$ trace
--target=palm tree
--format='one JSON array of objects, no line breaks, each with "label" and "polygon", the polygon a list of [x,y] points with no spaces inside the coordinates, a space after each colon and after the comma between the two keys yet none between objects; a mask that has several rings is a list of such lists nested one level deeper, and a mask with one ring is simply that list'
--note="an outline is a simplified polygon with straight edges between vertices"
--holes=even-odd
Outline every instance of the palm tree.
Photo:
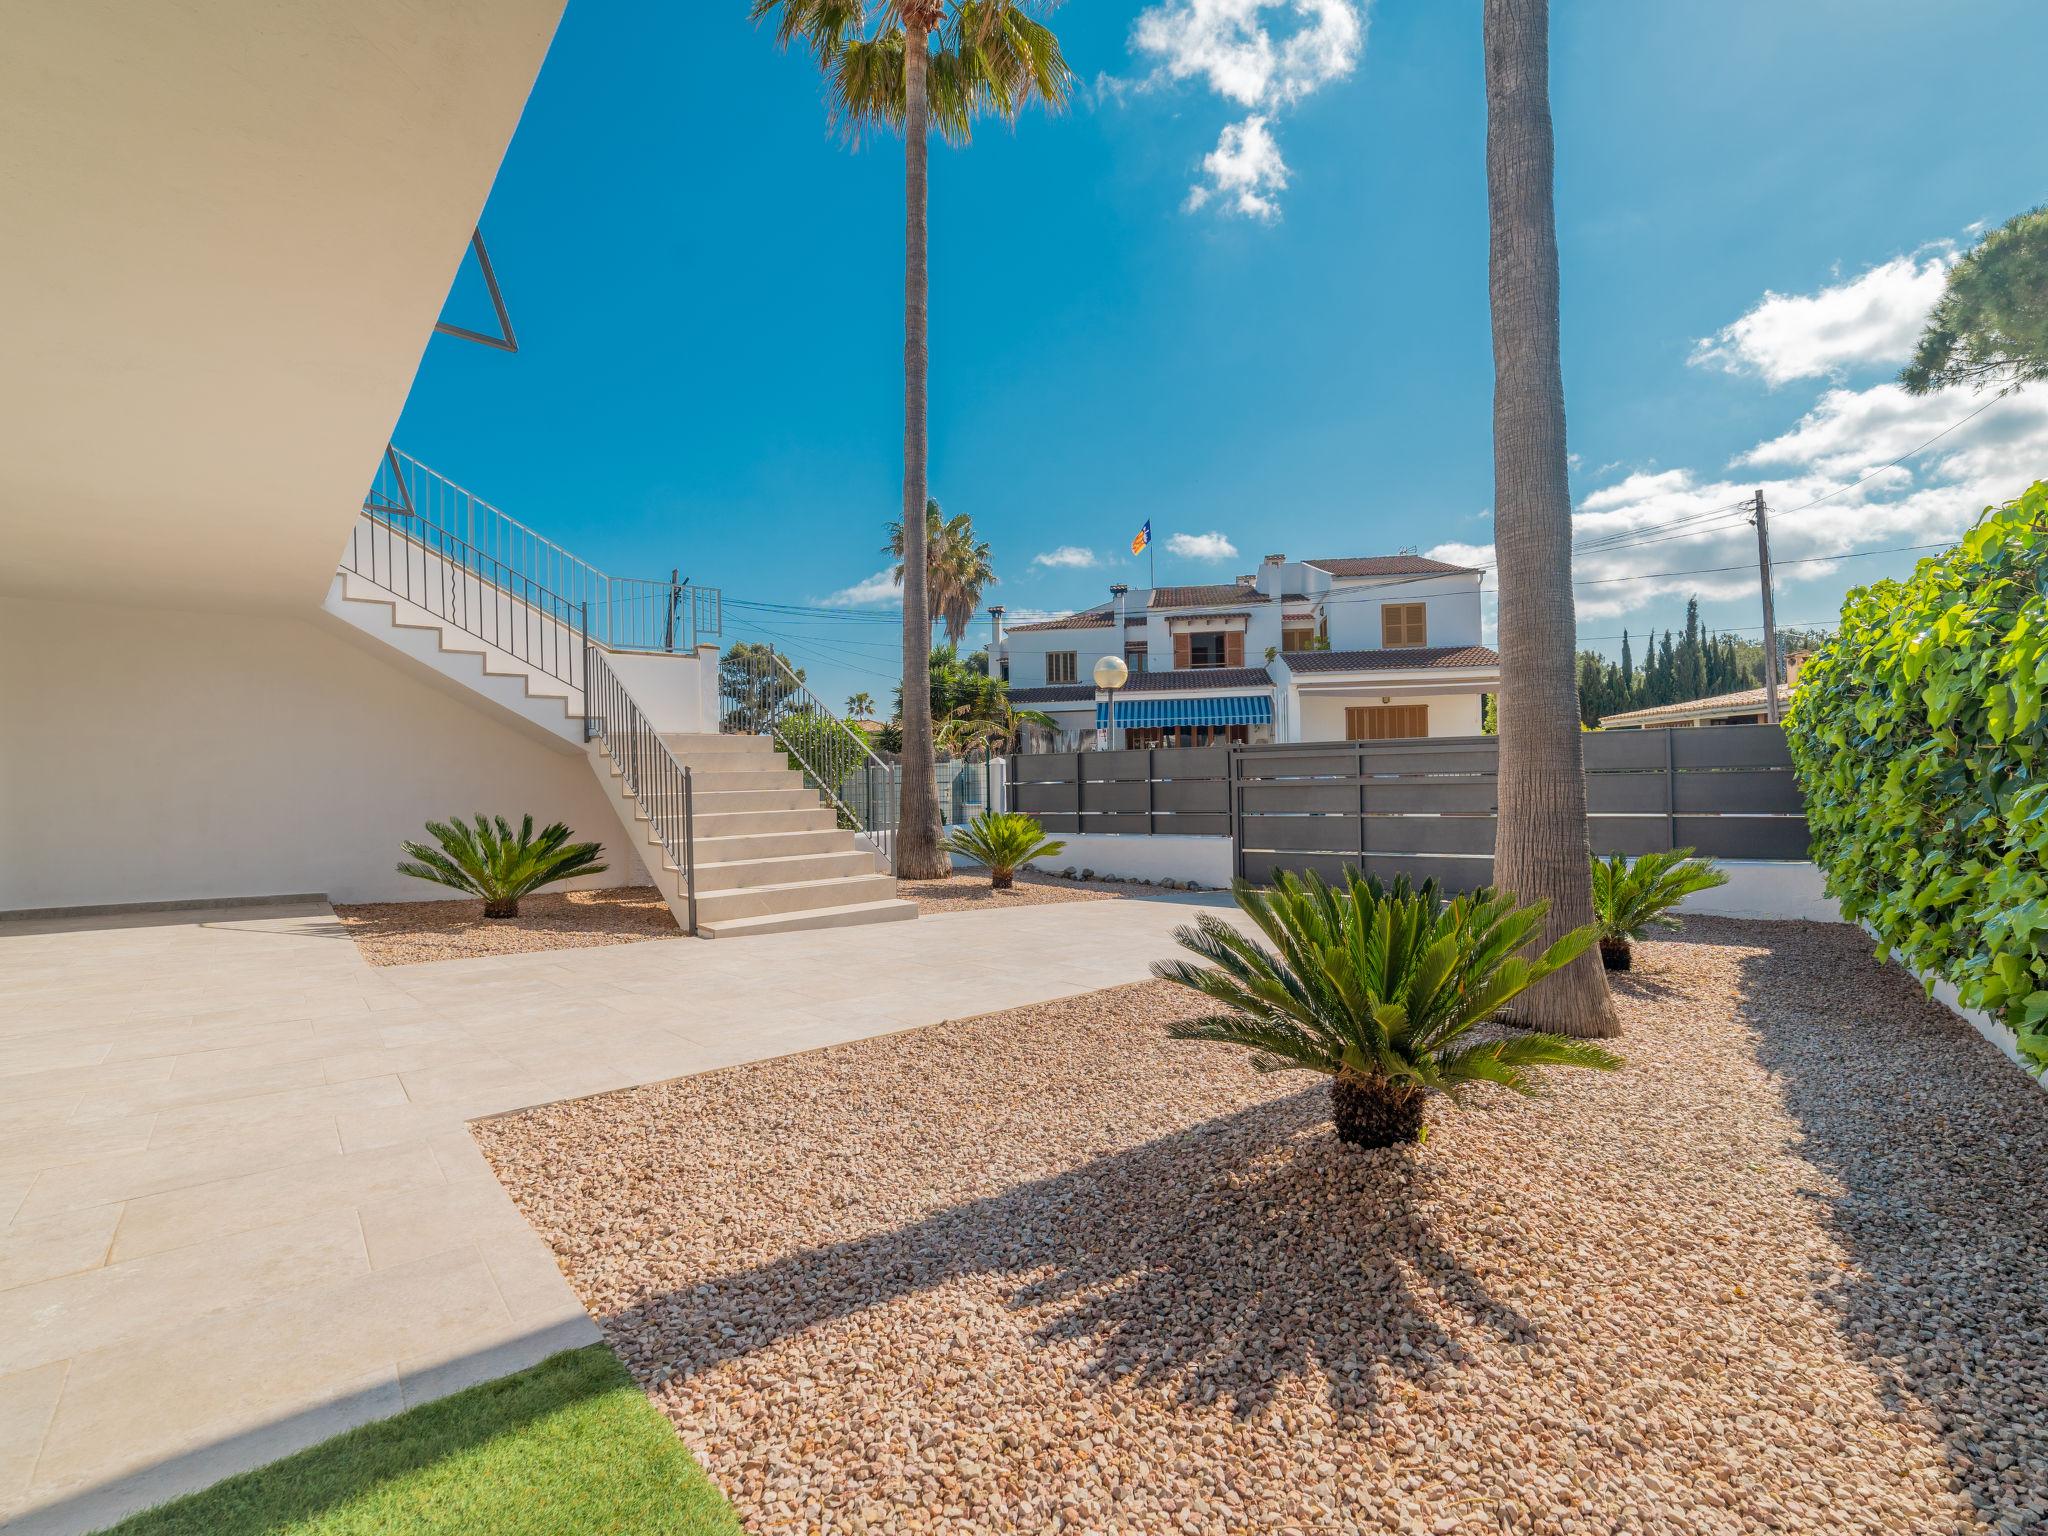
[{"label": "palm tree", "polygon": [[[1553,199],[1554,151],[1548,95],[1548,0],[1484,0],[1491,303],[1494,358],[1495,544],[1499,583],[1498,632],[1502,682],[1498,710],[1496,885],[1525,903],[1547,903],[1544,937],[1552,941],[1592,921],[1590,865],[1576,673],[1570,507],[1558,313],[1559,276]],[[1597,1038],[1620,1033],[1600,959],[1588,950],[1517,1002],[1517,1022],[1556,1034]]]},{"label": "palm tree", "polygon": [[872,720],[876,705],[871,695],[863,691],[849,696],[846,702],[846,709],[849,720]]},{"label": "palm tree", "polygon": [[[937,500],[926,499],[927,600],[944,627],[949,642],[958,646],[980,607],[985,588],[996,583],[988,543],[976,540],[969,515],[964,513],[945,520]],[[890,540],[884,551],[898,560],[894,575],[898,586],[903,582],[904,535],[902,522],[890,524]]]},{"label": "palm tree", "polygon": [[988,111],[1010,121],[1033,96],[1055,107],[1064,103],[1073,78],[1052,31],[1025,14],[1020,0],[751,0],[756,22],[774,14],[779,44],[802,40],[831,77],[832,117],[853,137],[872,125],[900,126],[904,132],[906,186],[903,524],[905,532],[903,595],[903,677],[919,684],[904,690],[901,815],[896,840],[896,873],[912,878],[938,878],[950,871],[950,861],[942,846],[931,715],[926,689],[931,620],[925,551],[927,486],[927,159],[932,126],[951,142],[967,141],[975,117]]}]

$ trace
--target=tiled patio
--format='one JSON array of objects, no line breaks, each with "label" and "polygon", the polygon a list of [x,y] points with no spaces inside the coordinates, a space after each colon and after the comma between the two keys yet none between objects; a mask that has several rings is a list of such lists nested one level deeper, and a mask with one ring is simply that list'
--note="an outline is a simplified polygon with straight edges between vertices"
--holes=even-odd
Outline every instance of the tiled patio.
[{"label": "tiled patio", "polygon": [[77,1532],[311,1443],[348,1426],[598,1337],[548,1253],[494,1180],[463,1125],[470,1118],[1141,979],[1193,902],[1182,898],[1069,904],[720,943],[672,941],[379,969],[365,965],[324,904],[0,924],[0,1517],[18,1532]]}]

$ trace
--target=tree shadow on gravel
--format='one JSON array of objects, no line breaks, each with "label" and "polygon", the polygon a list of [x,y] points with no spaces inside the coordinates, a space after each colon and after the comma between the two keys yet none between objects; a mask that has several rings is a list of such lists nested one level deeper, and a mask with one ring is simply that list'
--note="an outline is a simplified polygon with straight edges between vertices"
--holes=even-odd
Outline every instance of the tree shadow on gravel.
[{"label": "tree shadow on gravel", "polygon": [[2048,1219],[2043,1216],[2039,1182],[2048,1162],[2048,1096],[1896,967],[1878,965],[1866,935],[1845,925],[1784,923],[1789,954],[1763,953],[1744,959],[1738,1016],[1758,1037],[1758,1060],[1780,1078],[1785,1105],[1802,1129],[1796,1151],[1835,1186],[1811,1192],[1856,1270],[1812,1276],[1815,1292],[1835,1311],[1846,1346],[1873,1372],[1887,1405],[1942,1437],[1952,1466],[1988,1522],[2009,1530],[2048,1530],[2048,1285]]},{"label": "tree shadow on gravel", "polygon": [[[1183,1403],[1223,1403],[1241,1417],[1259,1412],[1292,1377],[1321,1375],[1333,1411],[1344,1421],[1364,1416],[1400,1382],[1431,1391],[1461,1363],[1465,1349],[1439,1319],[1470,1318],[1504,1340],[1534,1345],[1537,1330],[1443,1247],[1417,1206],[1431,1174],[1410,1150],[1363,1152],[1339,1146],[1331,1132],[1322,1080],[1301,1091],[866,1238],[797,1253],[774,1263],[665,1294],[600,1320],[635,1371],[687,1376],[756,1351],[803,1329],[966,1277],[992,1276],[1010,1308],[1031,1312],[1032,1337],[1042,1346],[1083,1345],[1084,1374],[1163,1390]],[[643,1337],[662,1340],[650,1356]]]}]

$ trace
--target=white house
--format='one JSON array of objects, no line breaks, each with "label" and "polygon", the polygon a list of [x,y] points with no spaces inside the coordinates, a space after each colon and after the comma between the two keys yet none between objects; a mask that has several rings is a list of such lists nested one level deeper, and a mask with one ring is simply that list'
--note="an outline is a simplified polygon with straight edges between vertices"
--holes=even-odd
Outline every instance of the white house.
[{"label": "white house", "polygon": [[[429,819],[480,811],[561,821],[609,845],[608,883],[656,883],[710,933],[914,917],[882,864],[763,743],[720,733],[717,596],[603,573],[544,536],[544,507],[522,522],[390,449],[388,442],[562,9],[562,0],[213,0],[199,7],[37,2],[12,15],[0,63],[0,287],[10,298],[0,391],[0,914],[315,894],[346,902],[446,896],[395,872],[400,843]],[[692,760],[699,891],[680,892],[673,804],[650,801],[658,765]],[[594,707],[585,640],[611,719],[645,726],[638,791],[585,728]]]},{"label": "white house", "polygon": [[1499,690],[1498,656],[1481,643],[1480,571],[1405,554],[1298,561],[1268,555],[1257,572],[1225,584],[1111,590],[1111,600],[1084,611],[999,632],[990,663],[1010,684],[1013,703],[1054,717],[1063,747],[1091,746],[1098,723],[1110,723],[1092,682],[1093,665],[1102,656],[1122,656],[1132,675],[1114,699],[1114,747],[1478,735],[1482,696]]}]

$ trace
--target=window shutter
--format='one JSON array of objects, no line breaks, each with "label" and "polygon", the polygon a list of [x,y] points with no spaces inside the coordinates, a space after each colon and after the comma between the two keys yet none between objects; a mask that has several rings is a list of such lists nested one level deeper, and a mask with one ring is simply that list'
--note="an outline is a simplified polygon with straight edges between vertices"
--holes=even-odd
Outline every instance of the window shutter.
[{"label": "window shutter", "polygon": [[1191,639],[1188,632],[1182,631],[1173,635],[1174,655],[1173,665],[1177,669],[1185,669],[1191,666]]},{"label": "window shutter", "polygon": [[1244,631],[1228,631],[1225,636],[1225,646],[1224,657],[1226,667],[1239,668],[1244,667]]}]

